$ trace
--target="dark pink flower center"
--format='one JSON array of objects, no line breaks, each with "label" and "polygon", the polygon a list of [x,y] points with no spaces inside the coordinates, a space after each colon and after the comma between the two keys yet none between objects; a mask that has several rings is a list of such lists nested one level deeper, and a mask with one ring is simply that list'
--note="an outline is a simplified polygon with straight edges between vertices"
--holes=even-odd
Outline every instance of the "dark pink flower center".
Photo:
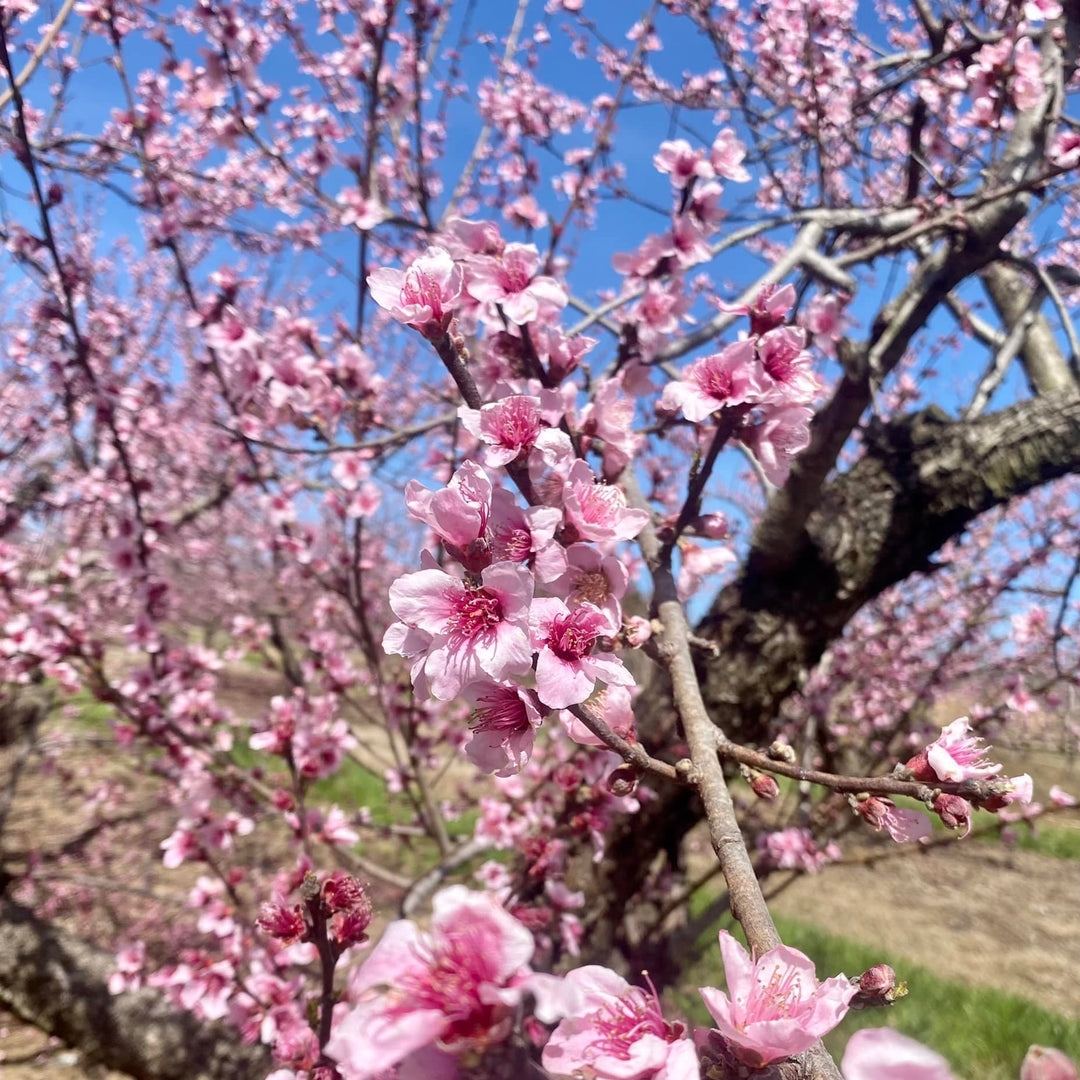
[{"label": "dark pink flower center", "polygon": [[529,267],[519,255],[512,253],[504,257],[502,272],[502,285],[507,293],[517,293],[525,290],[531,281],[532,275]]},{"label": "dark pink flower center", "polygon": [[733,381],[731,372],[723,366],[719,360],[707,360],[697,372],[696,379],[701,390],[709,396],[720,401],[726,400],[733,395]]},{"label": "dark pink flower center", "polygon": [[794,369],[794,360],[797,355],[795,351],[785,348],[773,348],[763,360],[763,366],[771,378],[780,383],[786,383],[790,379]]},{"label": "dark pink flower center", "polygon": [[646,1035],[654,1035],[671,1043],[681,1036],[681,1025],[668,1024],[663,1017],[655,997],[634,986],[620,998],[607,1003],[591,1016],[591,1024],[600,1036],[593,1045],[594,1053],[628,1061],[633,1045]]},{"label": "dark pink flower center", "polygon": [[621,493],[615,488],[608,485],[594,483],[589,487],[579,490],[579,500],[583,520],[590,524],[608,525],[625,504]]},{"label": "dark pink flower center", "polygon": [[447,620],[447,629],[450,634],[464,638],[473,639],[491,631],[498,625],[502,618],[502,608],[499,598],[491,591],[485,588],[465,590],[454,598],[454,608]]},{"label": "dark pink flower center", "polygon": [[524,703],[515,691],[504,692],[494,692],[490,695],[479,699],[470,725],[475,731],[498,732],[512,732],[521,730],[530,726]]},{"label": "dark pink flower center", "polygon": [[534,404],[523,398],[518,397],[508,399],[498,408],[495,429],[500,443],[509,448],[531,446],[539,433],[540,427]]},{"label": "dark pink flower center", "polygon": [[532,550],[532,537],[528,529],[506,526],[500,529],[492,529],[492,540],[493,556],[498,560],[505,561],[522,562],[528,558]]},{"label": "dark pink flower center", "polygon": [[565,616],[556,616],[552,623],[547,642],[548,647],[560,658],[566,660],[576,660],[590,654],[597,639],[595,616],[579,609]]}]

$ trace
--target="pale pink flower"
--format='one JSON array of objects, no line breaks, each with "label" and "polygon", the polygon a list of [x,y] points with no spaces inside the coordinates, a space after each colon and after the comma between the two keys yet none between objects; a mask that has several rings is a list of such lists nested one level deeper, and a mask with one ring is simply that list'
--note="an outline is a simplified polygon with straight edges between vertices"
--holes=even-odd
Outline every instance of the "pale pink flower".
[{"label": "pale pink flower", "polygon": [[463,260],[472,255],[500,256],[506,245],[499,232],[497,225],[489,221],[474,221],[456,217],[452,217],[446,221],[443,232],[446,247],[455,258]]},{"label": "pale pink flower", "polygon": [[430,247],[412,262],[406,271],[384,268],[375,269],[368,277],[367,282],[372,297],[379,306],[387,310],[397,320],[416,329],[429,339],[439,338],[449,327],[462,292],[462,270],[445,248]]},{"label": "pale pink flower", "polygon": [[621,600],[629,585],[629,573],[624,562],[613,556],[604,556],[591,544],[575,543],[564,549],[566,564],[565,572],[547,586],[549,591],[569,603],[591,603],[608,615],[610,621],[609,634],[614,635],[621,626]]},{"label": "pale pink flower", "polygon": [[597,383],[593,399],[581,412],[581,428],[585,434],[603,441],[603,474],[610,478],[616,477],[636,454],[644,441],[643,436],[633,430],[634,403],[623,391],[622,376],[611,379],[602,379]]},{"label": "pale pink flower", "polygon": [[462,886],[452,886],[434,896],[431,932],[423,933],[414,923],[402,920],[391,923],[365,963],[350,977],[349,994],[356,1005],[335,1027],[325,1052],[338,1063],[347,1079],[369,1078],[432,1045],[449,1055],[482,1050],[504,1039],[512,1029],[514,1011],[529,988],[529,962],[535,949],[531,931],[507,913],[488,893],[473,893]]},{"label": "pale pink flower", "polygon": [[849,1040],[840,1066],[845,1080],[955,1080],[946,1060],[939,1054],[920,1043],[890,1028],[867,1028],[855,1032]]},{"label": "pale pink flower", "polygon": [[341,207],[339,220],[343,226],[354,225],[360,231],[369,231],[391,216],[389,212],[376,198],[364,197],[359,188],[351,187],[341,192],[336,199]]},{"label": "pale pink flower", "polygon": [[698,1080],[700,1074],[694,1044],[687,1038],[685,1025],[664,1019],[655,991],[631,986],[625,979],[605,967],[591,965],[571,970],[563,980],[580,996],[573,1015],[562,1020],[545,1046],[542,1059],[543,1069],[555,1076],[586,1076],[599,1080]]},{"label": "pale pink flower", "polygon": [[714,412],[720,409],[760,401],[764,392],[763,371],[756,357],[753,342],[740,341],[725,348],[722,352],[699,359],[683,371],[681,379],[666,385],[661,401],[661,408],[672,412],[681,410],[686,419],[694,423],[704,421]]},{"label": "pale pink flower", "polygon": [[[390,606],[404,625],[431,635],[425,650],[423,672],[435,698],[451,701],[465,685],[489,678],[497,683],[531,668],[532,655],[527,630],[534,578],[524,568],[502,561],[483,569],[481,586],[469,585],[439,569],[429,569],[401,576],[389,589]],[[389,640],[397,645],[397,631]]]},{"label": "pale pink flower", "polygon": [[745,1064],[758,1068],[806,1050],[822,1036],[837,1026],[846,1014],[851,1000],[858,991],[858,985],[842,975],[818,983],[813,962],[799,951],[780,945],[753,961],[744,948],[725,930],[719,936],[728,990],[727,994],[712,987],[702,988],[700,992],[721,1036],[726,1040],[735,1056]]},{"label": "pale pink flower", "polygon": [[968,779],[981,780],[991,778],[1001,771],[1002,765],[992,763],[984,757],[983,741],[970,733],[971,729],[967,716],[959,718],[943,728],[940,737],[908,761],[906,765],[914,779],[926,782],[942,781],[957,782]]},{"label": "pale pink flower", "polygon": [[592,604],[582,604],[570,609],[558,598],[541,598],[533,601],[530,613],[530,632],[533,646],[539,653],[536,664],[536,689],[540,700],[551,708],[560,709],[583,702],[592,693],[597,678],[609,683],[633,685],[633,678],[618,658],[608,654],[591,655],[597,639],[611,631],[608,617]]},{"label": "pale pink flower", "polygon": [[789,827],[758,836],[758,846],[765,854],[770,864],[779,869],[801,869],[808,873],[817,873],[826,865],[840,857],[840,848],[833,842],[821,848],[807,828]]},{"label": "pale pink flower", "polygon": [[472,739],[465,747],[465,753],[482,771],[500,776],[508,776],[519,772],[528,762],[532,753],[536,729],[540,726],[544,713],[535,692],[516,685],[485,682],[464,687],[462,694],[474,709],[470,721]]},{"label": "pale pink flower", "polygon": [[743,182],[750,180],[750,175],[742,164],[746,152],[745,147],[731,128],[725,128],[717,134],[710,151],[710,163],[716,174],[732,181]]},{"label": "pale pink flower", "polygon": [[552,277],[537,274],[541,258],[534,244],[508,243],[500,258],[480,255],[469,260],[468,292],[478,301],[498,304],[510,322],[520,325],[535,321],[542,316],[556,316],[568,302],[568,296],[560,284]]},{"label": "pale pink flower", "polygon": [[486,444],[485,461],[489,467],[499,467],[507,464],[532,447],[544,424],[541,416],[539,398],[526,395],[511,395],[496,402],[483,405],[479,410],[461,406],[458,411],[462,424],[472,435]]},{"label": "pale pink flower", "polygon": [[586,462],[579,459],[570,467],[563,493],[564,508],[568,522],[574,526],[580,538],[600,542],[610,542],[633,539],[649,521],[649,511],[628,508],[622,490],[613,485],[596,483],[594,474]]},{"label": "pale pink flower", "polygon": [[[602,720],[610,729],[623,738],[631,741],[635,741],[635,715],[633,711],[630,690],[626,685],[610,685],[593,693],[581,706],[581,711],[590,718]],[[600,747],[605,745],[586,725],[583,721],[567,710],[559,713],[559,718],[569,736],[580,744]]]},{"label": "pale pink flower", "polygon": [[679,542],[680,558],[680,568],[677,580],[677,594],[681,600],[688,600],[698,589],[703,579],[721,571],[738,560],[728,547],[713,545],[706,547],[685,540]]},{"label": "pale pink flower", "polygon": [[1058,1049],[1032,1045],[1028,1050],[1021,1067],[1019,1080],[1078,1080],[1078,1071],[1075,1063]]},{"label": "pale pink flower", "polygon": [[[453,475],[447,487],[433,492],[425,488],[417,480],[410,480],[405,489],[405,501],[409,515],[427,524],[448,546],[452,553],[471,569],[479,569],[483,566],[473,566],[463,557],[477,541],[485,536],[492,504],[492,483],[484,470],[474,462],[465,462]],[[481,559],[486,551],[470,552]]]},{"label": "pale pink flower", "polygon": [[794,460],[809,444],[811,438],[809,425],[813,415],[812,409],[799,405],[787,405],[767,410],[759,422],[739,432],[739,440],[744,443],[757,460],[770,483],[778,487],[786,482]]},{"label": "pale pink flower", "polygon": [[1075,797],[1065,791],[1059,785],[1053,785],[1049,792],[1050,801],[1056,806],[1072,807],[1077,805],[1078,801]]},{"label": "pale pink flower", "polygon": [[662,142],[658,152],[653,158],[654,165],[659,172],[670,176],[672,185],[677,188],[684,188],[696,178],[709,179],[715,174],[713,168],[707,160],[703,150],[693,148],[687,140],[680,139]]},{"label": "pale pink flower", "polygon": [[536,555],[536,571],[541,580],[547,580],[540,570],[541,554],[551,549],[564,550],[554,542],[554,534],[562,523],[562,512],[555,507],[535,506],[522,509],[508,490],[499,487],[493,491],[487,534],[488,550],[493,561],[524,562]]},{"label": "pale pink flower", "polygon": [[873,796],[855,803],[856,812],[878,832],[884,831],[897,843],[919,841],[932,835],[933,829],[932,823],[927,815],[918,811],[896,807],[895,803],[887,798],[879,796]]}]

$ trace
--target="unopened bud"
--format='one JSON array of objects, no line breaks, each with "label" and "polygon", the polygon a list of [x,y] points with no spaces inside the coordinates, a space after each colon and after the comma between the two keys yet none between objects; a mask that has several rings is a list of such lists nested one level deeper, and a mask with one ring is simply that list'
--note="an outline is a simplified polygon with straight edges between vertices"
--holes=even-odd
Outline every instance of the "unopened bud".
[{"label": "unopened bud", "polygon": [[888,964],[877,964],[865,971],[859,978],[859,987],[861,992],[869,996],[882,997],[895,988],[896,984],[896,973]]},{"label": "unopened bud", "polygon": [[775,778],[770,775],[762,773],[755,773],[750,780],[750,785],[755,795],[759,798],[767,800],[774,800],[780,793],[780,788]]},{"label": "unopened bud", "polygon": [[965,827],[965,836],[970,832],[972,808],[968,801],[957,795],[946,793],[938,793],[933,802],[933,808],[945,825],[951,829]]},{"label": "unopened bud", "polygon": [[794,749],[790,745],[779,740],[775,740],[768,749],[768,756],[774,760],[782,761],[789,764],[795,764],[796,760],[796,754]]},{"label": "unopened bud", "polygon": [[610,793],[617,797],[624,797],[632,795],[640,782],[640,774],[636,767],[630,764],[624,764],[614,768],[607,778],[606,785]]},{"label": "unopened bud", "polygon": [[303,900],[308,902],[313,900],[319,896],[320,890],[318,879],[312,871],[308,870],[305,874],[300,887],[300,895]]}]

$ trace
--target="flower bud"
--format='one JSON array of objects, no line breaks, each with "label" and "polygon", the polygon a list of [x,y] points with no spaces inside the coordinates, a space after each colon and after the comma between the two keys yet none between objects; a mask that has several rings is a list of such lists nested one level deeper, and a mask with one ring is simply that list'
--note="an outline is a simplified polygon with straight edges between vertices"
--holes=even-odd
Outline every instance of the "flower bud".
[{"label": "flower bud", "polygon": [[607,788],[611,794],[617,797],[624,797],[632,795],[636,789],[640,780],[640,774],[634,766],[629,764],[624,764],[617,767],[608,775],[606,783]]},{"label": "flower bud", "polygon": [[957,795],[945,793],[939,793],[934,799],[933,808],[947,828],[953,829],[965,827],[965,837],[971,830],[972,818],[972,807],[968,801]]},{"label": "flower bud", "polygon": [[652,637],[652,627],[649,620],[639,616],[629,616],[624,623],[624,637],[628,645],[633,648],[640,648]]},{"label": "flower bud", "polygon": [[871,997],[884,997],[896,987],[896,973],[888,964],[877,964],[868,969],[859,977],[859,988],[861,993]]},{"label": "flower bud", "polygon": [[750,780],[750,785],[755,795],[759,798],[767,800],[774,800],[780,793],[780,788],[775,778],[770,775],[762,773],[755,773]]}]

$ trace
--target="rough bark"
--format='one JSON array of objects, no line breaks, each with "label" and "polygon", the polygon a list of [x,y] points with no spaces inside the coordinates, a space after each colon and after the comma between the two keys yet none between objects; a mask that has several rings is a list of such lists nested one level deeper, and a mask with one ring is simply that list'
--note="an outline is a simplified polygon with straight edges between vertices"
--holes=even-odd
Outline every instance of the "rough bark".
[{"label": "rough bark", "polygon": [[112,955],[35,916],[30,910],[0,896],[0,1002],[28,1022],[80,1049],[88,1060],[128,1074],[140,1080],[263,1080],[272,1066],[264,1048],[243,1045],[237,1031],[197,1020],[191,1013],[173,1006],[154,989],[112,995],[107,984],[115,963]]},{"label": "rough bark", "polygon": [[[809,516],[793,557],[779,571],[753,547],[738,578],[722,590],[696,633],[718,644],[718,656],[700,661],[699,673],[710,715],[734,741],[761,746],[771,741],[770,727],[784,699],[793,693],[857,610],[887,587],[919,571],[933,571],[932,555],[980,514],[1049,481],[1080,470],[1080,394],[1072,391],[1023,402],[974,421],[953,421],[934,408],[870,427],[863,455],[854,467],[825,486],[818,506]],[[597,877],[587,936],[589,958],[601,958],[626,945],[621,927],[627,900],[641,887],[659,852],[675,853],[682,837],[701,818],[701,806],[689,792],[671,785],[660,790],[611,840]],[[646,726],[654,731],[672,717],[667,690],[661,683],[647,688],[636,710]],[[661,977],[661,958],[649,957],[650,971]]]}]

